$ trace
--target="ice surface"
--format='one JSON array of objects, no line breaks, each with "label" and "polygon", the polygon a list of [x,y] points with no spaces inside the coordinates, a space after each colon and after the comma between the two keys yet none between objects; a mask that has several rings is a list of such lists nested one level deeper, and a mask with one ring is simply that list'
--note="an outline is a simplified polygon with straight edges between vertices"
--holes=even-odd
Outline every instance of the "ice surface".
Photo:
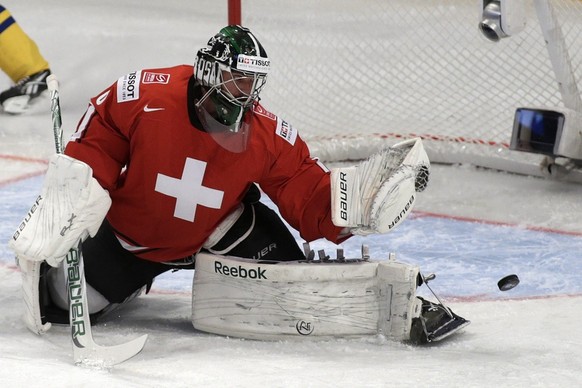
[{"label": "ice surface", "polygon": [[[369,244],[374,259],[386,259],[391,251],[401,260],[418,264],[425,273],[436,272],[432,287],[459,314],[473,321],[461,334],[431,347],[414,347],[377,338],[315,342],[261,342],[220,337],[194,331],[190,322],[190,295],[192,272],[180,271],[159,277],[150,293],[105,322],[94,326],[95,341],[102,345],[118,344],[142,334],[150,334],[145,349],[136,357],[110,370],[73,367],[67,327],[55,327],[42,337],[30,334],[21,322],[20,277],[6,243],[39,191],[47,157],[54,152],[50,117],[46,100],[25,116],[0,115],[0,333],[0,380],[5,387],[41,386],[46,387],[220,387],[224,386],[315,387],[449,386],[488,387],[576,386],[582,384],[582,328],[579,308],[582,297],[582,262],[579,257],[582,248],[582,186],[479,169],[469,166],[434,166],[428,190],[421,195],[413,216],[390,235],[353,238],[343,245],[347,256],[358,256],[361,244]],[[197,49],[226,22],[226,1],[155,1],[63,0],[56,2],[6,0],[2,3],[40,46],[60,80],[65,135],[71,134],[89,99],[124,74],[143,67],[158,67],[192,62]],[[521,285],[503,294],[497,288],[497,280],[511,272],[520,275]],[[317,240],[311,247],[333,251],[333,244]],[[0,89],[9,86],[8,79],[0,74]]]}]

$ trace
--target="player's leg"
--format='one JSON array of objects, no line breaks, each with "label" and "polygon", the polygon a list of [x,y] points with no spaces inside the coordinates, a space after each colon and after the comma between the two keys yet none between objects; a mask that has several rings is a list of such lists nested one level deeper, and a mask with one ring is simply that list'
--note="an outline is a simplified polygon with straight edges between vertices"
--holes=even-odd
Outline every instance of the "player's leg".
[{"label": "player's leg", "polygon": [[299,247],[294,237],[277,213],[259,201],[260,195],[257,188],[253,186],[240,208],[231,214],[217,229],[205,243],[204,248],[212,253],[266,261],[288,261],[305,259],[304,253]]},{"label": "player's leg", "polygon": [[0,93],[0,103],[7,113],[22,113],[27,107],[30,100],[39,96],[43,91],[47,90],[46,79],[50,74],[49,65],[40,52],[36,44],[19,26],[8,10],[0,4],[0,69],[8,75],[16,85]]},{"label": "player's leg", "polygon": [[[89,311],[93,319],[100,317],[136,297],[145,290],[149,290],[154,278],[160,274],[173,268],[165,264],[147,261],[139,258],[123,248],[115,236],[108,222],[104,221],[95,237],[87,239],[83,244],[83,254]],[[42,289],[42,281],[40,293],[47,292],[46,297],[42,298],[45,320],[55,323],[68,323],[68,302],[66,290],[66,281],[62,267],[58,268],[48,268],[45,277],[46,289]]]}]

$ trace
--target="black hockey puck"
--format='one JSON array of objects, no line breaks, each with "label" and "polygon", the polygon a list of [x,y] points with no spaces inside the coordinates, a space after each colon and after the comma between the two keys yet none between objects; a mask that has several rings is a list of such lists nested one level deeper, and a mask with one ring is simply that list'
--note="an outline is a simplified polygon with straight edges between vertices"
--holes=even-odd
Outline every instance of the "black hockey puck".
[{"label": "black hockey puck", "polygon": [[499,280],[498,283],[498,288],[502,291],[507,291],[511,289],[512,289],[518,285],[520,281],[517,275],[513,274],[506,276]]}]

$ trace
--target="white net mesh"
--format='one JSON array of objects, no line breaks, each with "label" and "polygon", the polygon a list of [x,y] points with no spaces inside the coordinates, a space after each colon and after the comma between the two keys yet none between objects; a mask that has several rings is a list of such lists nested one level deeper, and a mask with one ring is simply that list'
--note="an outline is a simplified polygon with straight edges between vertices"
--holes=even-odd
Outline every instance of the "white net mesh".
[{"label": "white net mesh", "polygon": [[[508,151],[515,109],[519,106],[563,106],[561,97],[533,4],[527,0],[527,27],[520,33],[497,43],[487,42],[477,27],[481,16],[480,1],[471,0],[294,0],[255,0],[243,3],[243,24],[251,28],[264,45],[272,61],[273,69],[262,97],[266,108],[290,121],[308,142],[313,154],[327,161],[365,158],[384,144],[415,136],[428,139],[426,146],[432,161],[469,163],[510,170],[508,159],[515,165],[538,163],[539,156]],[[551,0],[563,32],[576,79],[582,79],[582,0]]]}]

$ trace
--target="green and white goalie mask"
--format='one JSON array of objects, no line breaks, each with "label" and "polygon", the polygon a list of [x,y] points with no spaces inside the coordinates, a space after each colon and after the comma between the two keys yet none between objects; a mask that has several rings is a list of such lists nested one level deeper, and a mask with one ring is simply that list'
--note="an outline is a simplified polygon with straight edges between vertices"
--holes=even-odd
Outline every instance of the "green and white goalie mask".
[{"label": "green and white goalie mask", "polygon": [[195,103],[197,113],[204,130],[212,136],[219,145],[232,152],[241,152],[245,150],[250,134],[250,129],[248,124],[253,104],[258,102],[260,93],[265,84],[270,62],[264,49],[254,35],[246,28],[239,26],[227,26],[209,40],[207,47],[203,48],[198,51],[194,68],[194,75],[198,85],[202,88],[203,94]]}]

